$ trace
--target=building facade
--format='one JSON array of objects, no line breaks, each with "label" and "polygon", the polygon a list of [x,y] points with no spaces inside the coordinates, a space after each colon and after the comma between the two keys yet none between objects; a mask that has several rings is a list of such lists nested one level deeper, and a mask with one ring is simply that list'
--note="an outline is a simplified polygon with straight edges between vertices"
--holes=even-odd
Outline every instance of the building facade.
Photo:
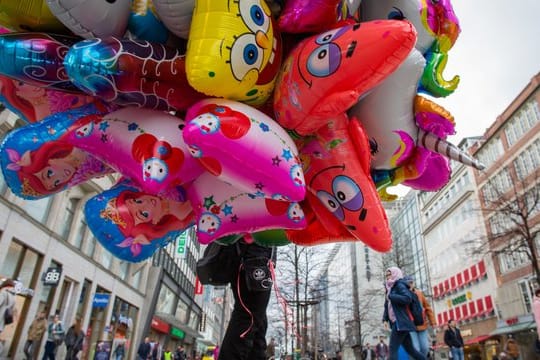
[{"label": "building facade", "polygon": [[[207,345],[200,333],[204,299],[195,275],[195,265],[201,250],[192,230],[187,232],[156,252],[153,259],[139,263],[129,263],[116,258],[98,243],[87,226],[83,211],[86,200],[115,184],[116,176],[110,176],[85,183],[40,200],[24,200],[11,193],[0,173],[0,278],[16,278],[20,284],[17,289],[16,304],[20,316],[0,334],[5,343],[5,356],[14,359],[24,358],[23,349],[31,322],[42,309],[49,315],[59,314],[65,328],[72,324],[76,316],[81,316],[86,336],[82,358],[91,359],[98,348],[113,352],[120,341],[127,345],[127,358],[134,358],[139,344],[147,335],[164,348],[172,350],[180,344],[184,345],[190,354],[202,353]],[[11,112],[3,111],[0,115],[0,138],[15,127],[24,125]],[[44,353],[45,336],[39,346],[39,357]],[[66,347],[60,346],[57,356],[62,359]]]}]

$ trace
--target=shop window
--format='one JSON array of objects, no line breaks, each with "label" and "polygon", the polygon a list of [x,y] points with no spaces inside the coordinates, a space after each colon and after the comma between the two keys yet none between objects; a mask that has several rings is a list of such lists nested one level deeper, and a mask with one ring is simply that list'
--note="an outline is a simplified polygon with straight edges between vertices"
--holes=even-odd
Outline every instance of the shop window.
[{"label": "shop window", "polygon": [[81,216],[76,227],[75,226],[76,230],[73,240],[73,244],[76,248],[81,249],[83,244],[83,240],[85,239],[87,232],[88,234],[88,229],[87,224],[83,216]]},{"label": "shop window", "polygon": [[486,313],[489,314],[494,310],[494,308],[492,299],[493,298],[489,295],[485,297]]},{"label": "shop window", "polygon": [[470,276],[469,269],[465,269],[463,273],[464,279],[464,283],[465,285],[469,284],[470,280],[471,282]]},{"label": "shop window", "polygon": [[170,288],[166,286],[162,286],[159,294],[158,301],[156,307],[156,312],[159,312],[167,314],[173,314],[175,298],[176,297],[174,293]]},{"label": "shop window", "polygon": [[469,306],[469,311],[470,317],[473,317],[477,315],[477,313],[475,303],[474,301],[473,301],[468,304]]},{"label": "shop window", "polygon": [[177,319],[184,324],[188,324],[188,304],[181,299],[179,299],[177,305],[175,314],[175,318]]},{"label": "shop window", "polygon": [[451,287],[451,291],[457,290],[456,289],[456,280],[455,276],[452,276],[450,280]]},{"label": "shop window", "polygon": [[476,300],[477,312],[477,316],[481,316],[483,315],[485,311],[483,299],[478,299]]},{"label": "shop window", "polygon": [[93,258],[94,256],[95,251],[97,242],[96,238],[93,236],[91,236],[88,241],[84,252],[88,257]]},{"label": "shop window", "polygon": [[455,308],[455,316],[457,320],[462,320],[461,310],[461,306],[460,308],[459,306]]},{"label": "shop window", "polygon": [[483,259],[478,265],[480,276],[480,277],[484,277],[486,274],[486,269],[485,262]]},{"label": "shop window", "polygon": [[456,277],[457,285],[458,288],[460,288],[464,285],[463,280],[463,275],[462,273],[458,273]]},{"label": "shop window", "polygon": [[469,319],[469,313],[467,304],[462,304],[461,307],[462,316],[463,320],[465,320]]},{"label": "shop window", "polygon": [[90,300],[91,291],[92,287],[92,283],[89,279],[85,279],[82,286],[80,295],[79,300],[77,306],[77,314],[82,315],[80,314],[85,314]]},{"label": "shop window", "polygon": [[477,280],[479,276],[478,274],[478,270],[476,264],[470,268],[471,274],[471,279],[472,281]]}]

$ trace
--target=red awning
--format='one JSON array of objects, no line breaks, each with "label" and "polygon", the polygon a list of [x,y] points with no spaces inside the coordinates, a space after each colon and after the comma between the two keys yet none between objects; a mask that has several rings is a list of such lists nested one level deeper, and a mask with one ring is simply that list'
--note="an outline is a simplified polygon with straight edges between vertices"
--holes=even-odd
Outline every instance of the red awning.
[{"label": "red awning", "polygon": [[483,342],[488,339],[491,338],[491,335],[483,335],[473,338],[469,339],[465,341],[465,345],[467,345],[479,343]]}]

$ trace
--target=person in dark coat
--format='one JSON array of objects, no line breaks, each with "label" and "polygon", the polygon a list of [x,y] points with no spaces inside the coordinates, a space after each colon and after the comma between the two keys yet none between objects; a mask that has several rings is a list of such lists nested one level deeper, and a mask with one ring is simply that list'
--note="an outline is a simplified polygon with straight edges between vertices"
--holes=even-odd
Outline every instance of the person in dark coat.
[{"label": "person in dark coat", "polygon": [[457,328],[453,319],[449,319],[448,323],[448,327],[445,331],[444,336],[444,340],[445,344],[449,347],[452,355],[453,360],[464,360],[464,343],[459,329]]},{"label": "person in dark coat", "polygon": [[82,329],[82,319],[79,317],[77,317],[74,324],[68,329],[65,340],[67,351],[65,360],[78,360],[78,354],[83,348],[83,344],[85,336],[84,332]]},{"label": "person in dark coat", "polygon": [[150,341],[148,337],[147,336],[141,344],[140,344],[137,352],[138,360],[147,360],[150,354],[151,348]]},{"label": "person in dark coat", "polygon": [[410,314],[409,306],[412,301],[412,293],[403,277],[402,270],[396,267],[391,267],[386,270],[386,280],[385,284],[386,290],[386,295],[384,308],[383,321],[387,329],[389,325],[391,329],[389,348],[390,353],[389,360],[397,360],[399,348],[401,345],[411,357],[416,360],[424,360],[427,358],[414,348],[410,334],[411,331],[416,331],[416,327]]}]

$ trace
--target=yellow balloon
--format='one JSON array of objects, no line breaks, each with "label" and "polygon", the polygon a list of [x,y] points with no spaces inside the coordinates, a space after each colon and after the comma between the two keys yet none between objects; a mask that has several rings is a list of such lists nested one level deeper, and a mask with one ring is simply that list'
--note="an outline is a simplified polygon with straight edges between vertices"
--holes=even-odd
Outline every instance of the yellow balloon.
[{"label": "yellow balloon", "polygon": [[269,8],[264,0],[196,0],[189,36],[186,55],[186,70],[189,84],[197,90],[210,96],[222,97],[255,105],[263,104],[271,95],[281,63],[282,51],[280,38],[275,29]]},{"label": "yellow balloon", "polygon": [[70,33],[68,29],[51,13],[45,0],[0,0],[0,26],[16,31],[23,31],[42,32],[66,34]]}]

